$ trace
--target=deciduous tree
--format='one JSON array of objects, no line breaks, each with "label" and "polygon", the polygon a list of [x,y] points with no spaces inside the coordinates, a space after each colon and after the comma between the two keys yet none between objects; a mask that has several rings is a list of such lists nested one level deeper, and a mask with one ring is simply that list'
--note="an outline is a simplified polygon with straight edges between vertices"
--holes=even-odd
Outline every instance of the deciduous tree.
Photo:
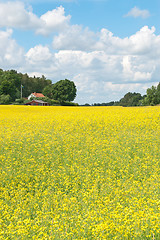
[{"label": "deciduous tree", "polygon": [[75,85],[74,82],[67,79],[63,80],[61,80],[52,85],[52,96],[54,100],[57,100],[61,102],[66,101],[73,101],[75,99],[77,90]]}]

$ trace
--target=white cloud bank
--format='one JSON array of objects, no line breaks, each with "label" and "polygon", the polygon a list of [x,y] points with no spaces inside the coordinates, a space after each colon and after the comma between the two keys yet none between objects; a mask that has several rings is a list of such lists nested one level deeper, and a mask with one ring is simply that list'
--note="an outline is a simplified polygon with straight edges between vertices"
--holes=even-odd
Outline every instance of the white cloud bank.
[{"label": "white cloud bank", "polygon": [[[61,79],[67,78],[74,81],[78,89],[78,95],[76,101],[82,103],[107,102],[113,100],[119,100],[126,93],[130,91],[135,91],[144,94],[146,89],[159,82],[160,70],[160,35],[155,35],[155,27],[149,28],[145,26],[131,36],[126,38],[120,38],[116,36],[111,32],[106,29],[102,29],[97,33],[92,32],[87,28],[84,29],[82,26],[70,24],[70,16],[65,16],[64,8],[60,7],[47,12],[39,18],[30,11],[25,9],[22,3],[18,2],[14,6],[14,11],[12,12],[13,7],[10,3],[3,4],[3,10],[9,11],[10,16],[3,14],[3,20],[0,12],[0,27],[5,27],[22,29],[31,29],[40,34],[46,35],[55,31],[57,35],[53,35],[53,42],[49,45],[37,45],[31,48],[28,52],[24,52],[23,48],[19,46],[13,38],[13,30],[9,29],[4,30],[0,30],[0,63],[2,69],[16,69],[20,72],[39,75],[43,74],[55,82]],[[19,14],[13,14],[15,10],[19,9]],[[2,10],[2,5],[0,5],[1,12]]]}]

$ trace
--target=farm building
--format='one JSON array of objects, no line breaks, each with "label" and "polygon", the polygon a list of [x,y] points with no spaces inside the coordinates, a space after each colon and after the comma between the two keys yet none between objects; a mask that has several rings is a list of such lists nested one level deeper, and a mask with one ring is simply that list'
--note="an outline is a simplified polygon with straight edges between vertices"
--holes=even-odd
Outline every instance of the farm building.
[{"label": "farm building", "polygon": [[45,97],[42,93],[38,93],[34,92],[35,93],[31,93],[28,97],[28,101],[29,100],[32,98],[40,98]]},{"label": "farm building", "polygon": [[39,106],[49,106],[49,103],[47,102],[45,102],[41,100],[33,100],[25,104],[26,105]]}]

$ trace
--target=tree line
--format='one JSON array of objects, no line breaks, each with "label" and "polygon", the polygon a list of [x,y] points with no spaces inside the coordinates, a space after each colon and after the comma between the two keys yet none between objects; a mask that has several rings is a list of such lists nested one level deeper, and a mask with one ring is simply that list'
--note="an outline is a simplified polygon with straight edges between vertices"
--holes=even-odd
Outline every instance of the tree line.
[{"label": "tree line", "polygon": [[[126,93],[123,98],[122,98],[118,101],[113,101],[106,103],[95,103],[91,105],[94,106],[121,106],[125,107],[138,106],[152,106],[160,104],[160,83],[156,86],[152,86],[152,87],[147,89],[146,94],[147,95],[142,95],[139,93],[133,92],[135,93],[130,92]],[[86,103],[85,106],[90,106],[90,104]]]},{"label": "tree line", "polygon": [[33,92],[43,93],[45,97],[46,98],[42,100],[48,101],[51,105],[57,104],[64,105],[73,105],[70,102],[74,100],[75,99],[77,90],[75,84],[71,81],[67,79],[63,80],[61,80],[53,84],[51,80],[48,79],[47,80],[43,74],[42,77],[29,77],[27,73],[23,74],[18,72],[14,70],[10,70],[4,71],[0,68],[0,104],[8,104],[13,103],[22,104],[28,101],[27,100],[26,98]]},{"label": "tree line", "polygon": [[[15,70],[8,70],[4,71],[0,68],[0,104],[20,103],[22,104],[26,102],[26,98],[33,92],[38,92],[43,93],[45,97],[43,100],[48,102],[52,105],[75,105],[71,102],[75,99],[77,90],[74,82],[67,79],[58,81],[59,82],[53,83],[43,75],[40,77],[30,77],[26,72],[25,74],[19,73]],[[142,96],[140,93],[135,93],[129,92],[125,94],[123,98],[118,101],[112,101],[108,103],[95,103],[91,106],[122,106],[126,107],[131,106],[145,106],[150,105],[152,106],[160,104],[160,82],[157,86],[153,86],[147,89],[146,94]],[[23,94],[23,98],[21,98],[21,87]],[[86,103],[85,106],[89,106],[91,105]]]}]

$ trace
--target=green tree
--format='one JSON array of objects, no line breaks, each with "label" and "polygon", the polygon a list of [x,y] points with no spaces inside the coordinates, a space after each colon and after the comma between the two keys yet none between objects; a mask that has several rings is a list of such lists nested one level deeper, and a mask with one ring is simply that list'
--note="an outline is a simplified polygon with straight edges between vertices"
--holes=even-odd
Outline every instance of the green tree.
[{"label": "green tree", "polygon": [[145,100],[146,104],[149,105],[154,105],[158,104],[157,93],[157,88],[155,86],[151,86],[153,87],[147,89],[147,96]]},{"label": "green tree", "polygon": [[135,93],[128,92],[127,95],[126,93],[122,99],[120,99],[119,104],[121,106],[126,106],[124,107],[131,106],[138,106],[140,104],[140,100],[143,98],[140,93],[137,93],[133,92]]},{"label": "green tree", "polygon": [[18,72],[14,70],[3,71],[1,68],[0,71],[0,95],[7,95],[9,94],[13,101],[14,99],[20,96],[20,92],[19,85],[20,87],[21,78],[20,74],[16,73]]},{"label": "green tree", "polygon": [[0,95],[0,104],[9,104],[11,102],[11,98],[9,94],[7,95],[4,94]]},{"label": "green tree", "polygon": [[4,80],[1,82],[0,89],[0,95],[11,95],[9,96],[13,99],[11,100],[15,100],[16,87],[15,86],[13,82],[14,81]]},{"label": "green tree", "polygon": [[74,82],[67,79],[63,80],[61,80],[52,85],[52,96],[54,100],[57,100],[61,102],[61,103],[65,101],[69,101],[69,102],[74,100],[75,99],[77,90],[75,85]]},{"label": "green tree", "polygon": [[42,93],[45,94],[43,95],[51,99],[53,98],[52,89],[52,85],[51,84],[47,86],[43,89]]},{"label": "green tree", "polygon": [[157,104],[160,104],[160,81],[159,83],[156,90],[156,98]]},{"label": "green tree", "polygon": [[39,92],[41,93],[46,86],[51,85],[51,80],[48,80],[42,75],[41,79],[40,77],[29,77],[28,74],[21,74],[21,82],[24,87],[23,90],[23,96],[27,97],[28,96],[33,92]]}]

